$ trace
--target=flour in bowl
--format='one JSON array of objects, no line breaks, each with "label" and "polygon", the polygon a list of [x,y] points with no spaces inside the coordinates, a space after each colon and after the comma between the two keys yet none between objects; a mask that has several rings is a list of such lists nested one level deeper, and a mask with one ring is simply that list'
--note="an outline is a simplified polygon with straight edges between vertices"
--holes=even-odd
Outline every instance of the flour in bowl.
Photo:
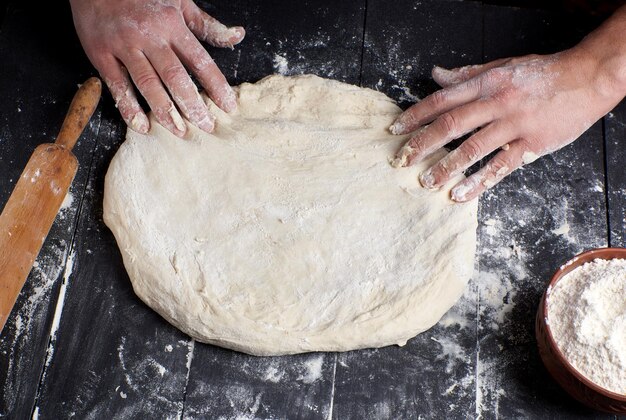
[{"label": "flour in bowl", "polygon": [[559,348],[574,368],[588,379],[601,387],[618,394],[626,395],[626,259],[614,259],[610,260],[596,259],[575,269],[560,279],[552,289],[548,291],[548,323],[554,338]]}]

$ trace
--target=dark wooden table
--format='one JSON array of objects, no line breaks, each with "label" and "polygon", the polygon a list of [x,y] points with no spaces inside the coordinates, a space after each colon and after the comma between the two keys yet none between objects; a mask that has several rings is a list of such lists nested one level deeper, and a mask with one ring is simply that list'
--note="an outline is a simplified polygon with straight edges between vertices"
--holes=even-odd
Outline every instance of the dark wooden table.
[{"label": "dark wooden table", "polygon": [[[516,172],[480,199],[478,249],[476,273],[463,298],[438,325],[403,346],[341,353],[321,353],[282,357],[254,357],[194,342],[159,317],[134,295],[112,234],[102,222],[103,179],[110,160],[125,137],[125,128],[107,93],[75,151],[81,166],[71,190],[72,199],[57,219],[0,340],[0,416],[11,418],[279,418],[367,419],[372,418],[615,418],[585,408],[568,397],[548,376],[539,359],[534,336],[534,319],[537,303],[551,273],[570,256],[593,247],[626,245],[626,105],[622,104],[571,145]],[[428,76],[432,65],[457,66],[533,52],[553,52],[575,44],[593,24],[546,12],[485,5],[479,2],[435,0],[412,1],[222,0],[200,5],[227,23],[245,25],[249,37],[233,51],[211,51],[232,84],[257,80],[271,73],[312,73],[381,90],[405,105],[437,88]],[[9,3],[0,23],[0,203],[4,204],[35,145],[53,140],[77,85],[94,73],[76,39],[67,2],[49,2],[45,5],[14,0]]]}]

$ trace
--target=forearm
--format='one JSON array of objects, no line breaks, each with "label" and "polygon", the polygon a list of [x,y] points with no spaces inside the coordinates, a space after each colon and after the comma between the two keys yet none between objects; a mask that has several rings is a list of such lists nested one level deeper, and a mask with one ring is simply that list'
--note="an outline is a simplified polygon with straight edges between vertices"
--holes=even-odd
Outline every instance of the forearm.
[{"label": "forearm", "polygon": [[581,55],[581,64],[593,66],[596,74],[596,86],[601,94],[619,101],[626,96],[626,6],[622,6],[597,29],[582,40],[572,51]]}]

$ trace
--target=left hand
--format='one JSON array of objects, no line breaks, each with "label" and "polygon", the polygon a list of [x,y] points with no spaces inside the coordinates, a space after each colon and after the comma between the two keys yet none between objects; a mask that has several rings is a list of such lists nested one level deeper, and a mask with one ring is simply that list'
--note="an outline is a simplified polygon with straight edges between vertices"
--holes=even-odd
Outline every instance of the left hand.
[{"label": "left hand", "polygon": [[415,133],[393,161],[394,166],[407,166],[421,160],[451,141],[479,129],[458,147],[420,175],[420,182],[426,188],[437,189],[493,151],[501,149],[484,167],[452,188],[451,199],[460,203],[474,199],[487,189],[495,185],[514,170],[572,142],[619,102],[622,96],[600,73],[598,63],[583,49],[574,48],[565,52],[543,56],[534,55],[510,59],[503,59],[477,66],[471,66],[450,70],[434,67],[432,74],[434,80],[444,88],[427,97],[404,112],[389,129],[395,134]]},{"label": "left hand", "polygon": [[183,137],[186,131],[186,125],[179,112],[193,124],[208,133],[214,129],[214,119],[199,93],[186,68],[195,75],[212,100],[225,112],[236,110],[236,96],[223,74],[200,42],[204,41],[216,47],[232,47],[243,39],[245,32],[242,27],[226,27],[203,11],[191,0],[70,0],[77,33],[87,55],[109,88],[122,117],[131,128],[140,133],[148,133],[150,122],[139,103],[132,85],[144,96],[157,121],[176,136]]}]

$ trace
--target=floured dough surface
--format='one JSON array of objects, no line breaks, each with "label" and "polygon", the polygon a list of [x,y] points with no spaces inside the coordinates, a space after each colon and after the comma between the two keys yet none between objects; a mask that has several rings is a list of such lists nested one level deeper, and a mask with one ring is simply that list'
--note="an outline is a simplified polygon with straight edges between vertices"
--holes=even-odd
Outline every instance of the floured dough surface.
[{"label": "floured dough surface", "polygon": [[315,351],[338,351],[403,343],[433,325],[457,301],[473,271],[477,220],[477,203],[455,204],[450,201],[448,188],[435,193],[419,187],[418,174],[444,154],[443,150],[427,161],[411,168],[393,169],[388,161],[408,138],[389,134],[387,129],[401,110],[382,93],[312,76],[271,76],[255,84],[244,84],[237,88],[240,110],[229,115],[210,105],[218,120],[212,136],[190,127],[187,140],[180,140],[155,123],[147,136],[128,131],[126,140],[111,163],[105,182],[104,219],[115,235],[134,289],[140,298],[170,322],[197,340],[258,355],[273,355]]}]

